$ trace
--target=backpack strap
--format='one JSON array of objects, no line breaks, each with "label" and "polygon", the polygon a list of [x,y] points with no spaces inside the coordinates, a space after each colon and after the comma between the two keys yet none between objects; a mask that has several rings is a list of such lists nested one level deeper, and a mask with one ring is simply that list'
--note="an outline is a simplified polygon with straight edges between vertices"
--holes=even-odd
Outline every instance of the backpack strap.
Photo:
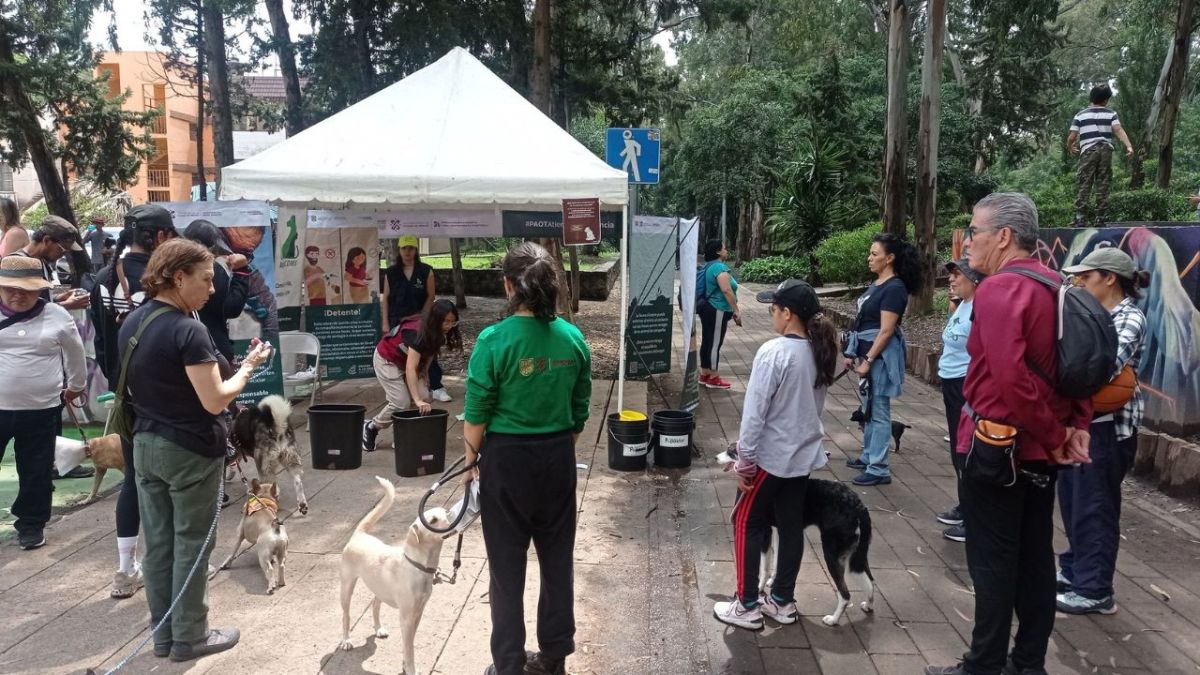
[{"label": "backpack strap", "polygon": [[[1022,268],[1005,268],[995,274],[1015,274],[1038,281],[1050,289],[1055,296],[1056,308],[1058,303],[1058,292],[1061,285],[1061,280],[1057,283],[1034,271]],[[1033,372],[1047,383],[1057,391],[1056,382],[1046,373],[1033,361],[1026,356],[1024,360],[1027,366]],[[1056,322],[1061,324],[1061,319],[1056,318]],[[1056,329],[1056,338],[1061,332]]]},{"label": "backpack strap", "polygon": [[114,392],[118,406],[123,402],[126,394],[127,377],[131,356],[147,326],[158,317],[175,309],[171,307],[161,307],[154,310],[144,319],[139,324],[133,336],[129,339],[127,349],[122,359],[121,368],[117,388]]},{"label": "backpack strap", "polygon": [[1034,271],[1022,268],[1004,268],[995,274],[1015,274],[1038,281],[1052,290],[1056,292],[1062,283],[1061,279],[1057,281],[1053,281],[1042,275]]}]

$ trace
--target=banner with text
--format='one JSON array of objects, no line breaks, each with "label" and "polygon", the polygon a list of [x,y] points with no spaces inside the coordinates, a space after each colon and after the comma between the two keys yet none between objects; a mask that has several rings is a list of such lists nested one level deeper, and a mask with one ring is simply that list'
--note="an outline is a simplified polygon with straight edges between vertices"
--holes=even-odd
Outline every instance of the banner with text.
[{"label": "banner with text", "polygon": [[600,243],[600,220],[599,198],[585,198],[581,199],[562,199],[563,226],[562,239],[564,244],[568,246],[593,245]]},{"label": "banner with text", "polygon": [[284,331],[296,331],[301,329],[301,307],[303,303],[303,266],[307,209],[290,205],[284,205],[279,208],[277,231],[279,244],[276,256],[276,300],[280,313],[280,328]]},{"label": "banner with text", "polygon": [[[505,210],[502,214],[503,236],[508,237],[539,238],[561,238],[563,234],[562,212],[516,211]],[[619,211],[600,211],[600,239],[614,241],[620,240],[623,221],[623,213]]]},{"label": "banner with text", "polygon": [[630,301],[626,337],[626,374],[633,379],[670,371],[674,284],[677,273],[679,218],[639,216],[634,219],[628,248]]},{"label": "banner with text", "polygon": [[381,315],[378,303],[328,306],[308,306],[305,313],[307,331],[317,336],[321,343],[320,377],[324,380],[338,380],[374,377],[373,354],[381,335]]},{"label": "banner with text", "polygon": [[680,397],[680,409],[690,412],[694,411],[699,407],[700,397],[698,374],[698,342],[694,333],[695,315],[696,276],[693,271],[698,267],[698,246],[700,223],[698,217],[688,221],[682,221],[680,227],[678,262],[680,289],[680,305],[683,341],[681,347],[685,355],[683,388]]},{"label": "banner with text", "polygon": [[499,214],[494,210],[475,210],[448,210],[380,211],[376,212],[347,210],[309,210],[307,226],[311,229],[352,228],[370,228],[376,230],[378,238],[396,238],[404,234],[427,238],[484,238],[501,236],[502,232]]}]

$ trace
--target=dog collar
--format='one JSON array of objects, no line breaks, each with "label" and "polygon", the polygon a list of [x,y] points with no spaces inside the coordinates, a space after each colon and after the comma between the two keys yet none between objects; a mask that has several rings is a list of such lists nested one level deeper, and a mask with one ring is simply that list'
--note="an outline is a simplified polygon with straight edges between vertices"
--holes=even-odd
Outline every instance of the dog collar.
[{"label": "dog collar", "polygon": [[426,574],[436,576],[438,569],[425,566],[412,559],[406,552],[404,555],[405,560],[418,569]]}]

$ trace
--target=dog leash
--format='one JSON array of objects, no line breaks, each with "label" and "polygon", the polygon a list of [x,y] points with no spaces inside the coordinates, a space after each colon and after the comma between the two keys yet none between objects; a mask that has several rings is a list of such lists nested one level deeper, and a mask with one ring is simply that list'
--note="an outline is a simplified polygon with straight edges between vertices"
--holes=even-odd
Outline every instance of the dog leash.
[{"label": "dog leash", "polygon": [[[68,414],[80,435],[81,439],[86,446],[89,442],[86,434],[75,413],[74,409],[76,406],[71,402],[67,401],[65,404]],[[91,456],[90,449],[88,449],[85,454],[89,457]]]}]

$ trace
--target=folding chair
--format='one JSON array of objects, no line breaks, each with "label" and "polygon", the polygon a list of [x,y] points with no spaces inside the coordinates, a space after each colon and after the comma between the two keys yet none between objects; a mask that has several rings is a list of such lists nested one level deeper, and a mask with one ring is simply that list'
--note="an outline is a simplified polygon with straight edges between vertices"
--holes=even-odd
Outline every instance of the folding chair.
[{"label": "folding chair", "polygon": [[[321,348],[319,339],[311,333],[292,331],[280,332],[280,346],[285,393],[289,399],[303,398],[308,387],[311,391],[310,405],[314,404],[321,387],[320,353]],[[308,369],[308,356],[315,357],[315,361],[312,365],[315,375],[311,380],[296,377],[297,373]],[[298,366],[300,356],[304,356],[303,365]]]}]

